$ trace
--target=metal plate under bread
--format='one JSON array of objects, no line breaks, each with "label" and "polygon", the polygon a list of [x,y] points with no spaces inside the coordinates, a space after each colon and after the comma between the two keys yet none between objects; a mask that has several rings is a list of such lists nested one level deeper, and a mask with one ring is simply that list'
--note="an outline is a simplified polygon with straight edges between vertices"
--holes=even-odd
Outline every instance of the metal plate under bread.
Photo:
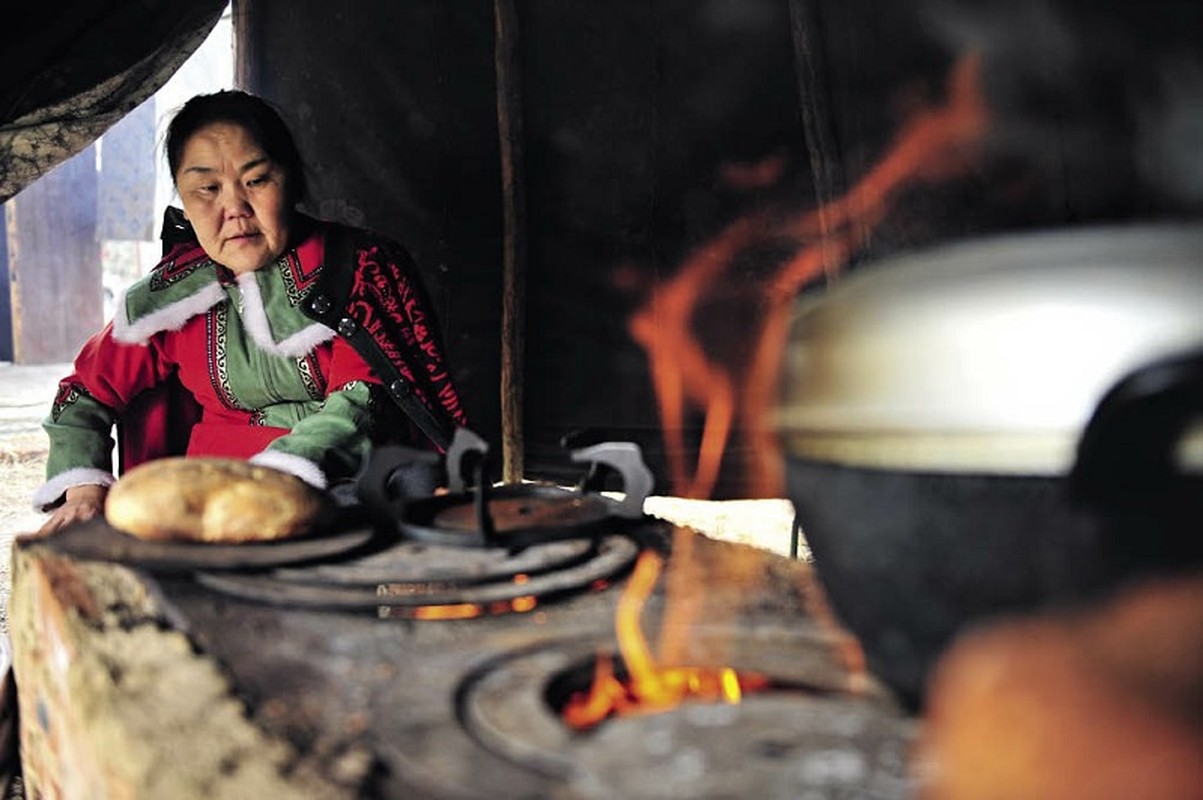
[{"label": "metal plate under bread", "polygon": [[366,544],[376,535],[376,530],[366,522],[322,530],[302,537],[266,542],[229,543],[169,542],[143,540],[114,528],[100,517],[66,526],[37,541],[65,555],[81,559],[117,562],[153,571],[176,572],[197,570],[227,570],[256,569],[315,560],[341,555]]}]

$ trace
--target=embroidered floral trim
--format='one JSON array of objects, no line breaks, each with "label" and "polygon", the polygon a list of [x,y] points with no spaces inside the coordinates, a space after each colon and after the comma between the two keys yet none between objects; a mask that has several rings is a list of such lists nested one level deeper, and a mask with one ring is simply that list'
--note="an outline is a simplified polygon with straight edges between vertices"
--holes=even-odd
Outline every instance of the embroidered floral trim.
[{"label": "embroidered floral trim", "polygon": [[199,269],[206,268],[214,264],[212,260],[206,257],[203,251],[190,260],[178,261],[174,259],[164,263],[150,274],[149,288],[152,292],[166,289]]},{"label": "embroidered floral trim", "polygon": [[315,357],[311,354],[298,358],[296,361],[298,372],[307,392],[312,399],[319,400],[324,399],[326,386],[324,377],[321,373]]},{"label": "embroidered floral trim", "polygon": [[276,262],[276,266],[285,287],[289,304],[294,307],[298,306],[303,300],[316,278],[320,268],[307,277],[304,273],[302,263],[295,250],[292,250],[280,257]]},{"label": "embroidered floral trim", "polygon": [[233,392],[228,373],[227,339],[228,327],[228,314],[226,305],[221,305],[209,312],[206,329],[206,350],[209,362],[208,369],[211,384],[217,397],[229,408],[244,411],[251,411],[239,402]]},{"label": "embroidered floral trim", "polygon": [[275,261],[275,268],[280,274],[280,278],[284,283],[284,289],[289,298],[289,305],[295,308],[300,305],[306,293],[298,281],[301,276],[301,260],[297,256],[296,250],[290,250]]},{"label": "embroidered floral trim", "polygon": [[53,421],[58,422],[64,410],[82,398],[90,396],[81,384],[60,384],[51,407],[51,417]]}]

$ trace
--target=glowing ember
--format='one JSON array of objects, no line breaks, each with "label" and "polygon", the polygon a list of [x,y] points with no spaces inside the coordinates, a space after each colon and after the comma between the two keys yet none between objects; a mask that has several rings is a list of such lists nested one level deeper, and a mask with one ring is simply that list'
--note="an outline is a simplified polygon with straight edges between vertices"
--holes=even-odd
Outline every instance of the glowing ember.
[{"label": "glowing ember", "polygon": [[417,619],[430,620],[436,619],[440,620],[473,618],[480,615],[484,609],[476,604],[452,604],[450,605],[442,605],[420,606],[414,608],[412,616]]},{"label": "glowing ember", "polygon": [[510,606],[513,611],[521,613],[529,612],[535,608],[537,604],[536,598],[532,596],[524,596],[512,599]]},{"label": "glowing ember", "polygon": [[[913,184],[946,179],[965,170],[975,157],[975,148],[986,130],[988,113],[978,87],[979,57],[966,56],[953,68],[945,104],[916,114],[900,132],[883,158],[843,196],[807,213],[777,219],[761,212],[736,220],[714,238],[693,251],[671,278],[653,287],[644,306],[629,321],[630,334],[646,349],[666,440],[669,476],[675,495],[693,498],[709,498],[717,481],[724,450],[737,421],[746,434],[752,461],[744,467],[747,497],[780,497],[784,486],[779,445],[766,422],[776,390],[777,368],[786,341],[791,300],[804,285],[822,275],[834,276],[865,243],[871,231],[886,218],[900,193]],[[693,315],[707,292],[736,261],[738,256],[758,244],[788,239],[800,248],[759,289],[760,329],[751,333],[754,348],[744,364],[729,366],[718,363],[706,353],[691,331]],[[685,463],[683,433],[687,408],[703,413],[702,441],[693,471]],[[724,174],[731,183],[758,184],[781,174],[772,158],[759,170],[725,168]]]},{"label": "glowing ember", "polygon": [[619,646],[629,677],[625,681],[616,675],[612,658],[606,654],[599,654],[592,686],[588,692],[575,692],[560,712],[567,725],[580,730],[588,729],[613,716],[654,713],[670,709],[690,700],[712,702],[738,703],[745,692],[763,690],[771,684],[767,677],[756,673],[738,672],[732,668],[672,667],[658,665],[652,655],[639,625],[639,616],[658,579],[662,565],[661,558],[654,553],[645,552],[640,555],[628,586],[620,597],[616,617],[616,627]]},{"label": "glowing ember", "polygon": [[496,601],[485,605],[471,603],[407,606],[395,606],[381,605],[378,609],[378,617],[383,618],[398,618],[422,620],[453,620],[470,619],[486,615],[498,615],[512,613],[525,613],[534,610],[538,604],[537,597],[526,595],[503,601]]}]

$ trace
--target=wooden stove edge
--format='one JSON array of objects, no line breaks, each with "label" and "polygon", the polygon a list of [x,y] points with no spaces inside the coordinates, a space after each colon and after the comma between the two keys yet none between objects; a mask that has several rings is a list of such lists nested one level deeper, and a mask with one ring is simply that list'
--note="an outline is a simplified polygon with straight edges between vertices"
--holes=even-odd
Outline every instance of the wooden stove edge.
[{"label": "wooden stove edge", "polygon": [[[288,744],[255,726],[216,662],[196,650],[183,634],[167,625],[165,613],[136,573],[117,565],[80,561],[55,553],[32,537],[19,537],[13,544],[9,617],[19,714],[19,739],[27,792],[44,798],[111,797],[234,798],[239,797],[334,798],[355,796],[353,791],[325,779]],[[156,707],[154,714],[145,712],[148,703]]]}]

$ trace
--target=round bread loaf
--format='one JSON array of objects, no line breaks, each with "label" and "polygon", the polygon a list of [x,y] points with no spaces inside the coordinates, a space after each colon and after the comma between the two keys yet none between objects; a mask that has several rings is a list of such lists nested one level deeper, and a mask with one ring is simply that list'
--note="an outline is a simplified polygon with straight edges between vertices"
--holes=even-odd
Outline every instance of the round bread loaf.
[{"label": "round bread loaf", "polygon": [[310,531],[328,508],[326,496],[292,474],[234,459],[206,457],[178,457],[146,462],[123,475],[108,492],[104,515],[111,526],[145,540],[226,543],[278,540],[302,535]]}]

